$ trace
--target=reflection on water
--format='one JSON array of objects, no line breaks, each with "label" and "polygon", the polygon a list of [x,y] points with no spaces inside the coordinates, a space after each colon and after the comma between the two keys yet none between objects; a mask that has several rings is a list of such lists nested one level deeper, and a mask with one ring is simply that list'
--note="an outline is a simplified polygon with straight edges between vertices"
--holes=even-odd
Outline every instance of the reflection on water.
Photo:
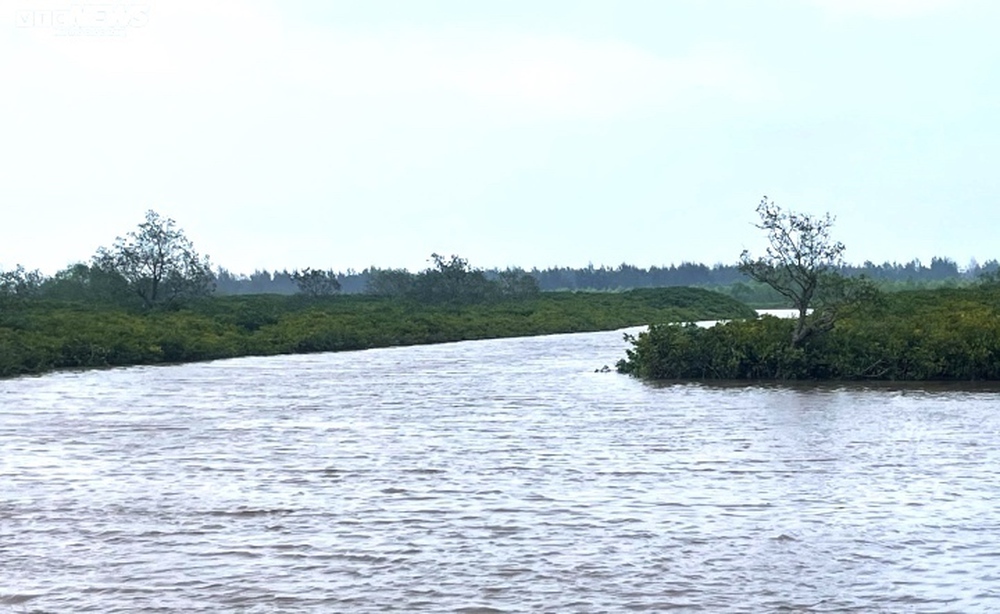
[{"label": "reflection on water", "polygon": [[622,356],[622,333],[597,333],[278,358],[253,358],[194,365],[61,374],[0,382],[0,612],[432,611],[473,612],[665,610],[671,608],[711,611],[991,612],[1000,608],[1000,573],[997,468],[1000,452],[996,388],[844,386],[649,385],[595,369]]}]

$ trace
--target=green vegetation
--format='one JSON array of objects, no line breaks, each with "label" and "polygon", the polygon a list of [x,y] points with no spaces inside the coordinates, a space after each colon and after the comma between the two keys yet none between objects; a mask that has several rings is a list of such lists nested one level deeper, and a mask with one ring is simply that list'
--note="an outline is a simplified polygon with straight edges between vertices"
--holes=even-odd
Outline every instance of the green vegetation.
[{"label": "green vegetation", "polygon": [[535,297],[540,290],[536,279],[519,269],[511,269],[488,276],[485,271],[471,267],[466,259],[453,255],[447,259],[435,252],[430,256],[434,266],[416,274],[411,274],[404,270],[373,270],[369,273],[367,293],[434,304],[469,304],[500,300]]},{"label": "green vegetation", "polygon": [[615,293],[549,293],[474,303],[422,302],[410,299],[364,295],[324,296],[319,297],[266,295],[205,297],[154,309],[135,305],[125,306],[109,301],[72,301],[7,295],[0,306],[0,377],[36,373],[60,369],[197,361],[239,356],[334,351],[500,337],[603,330],[657,322],[750,317],[753,310],[719,293],[689,288],[664,288]]},{"label": "green vegetation", "polygon": [[302,272],[295,270],[291,275],[291,277],[298,287],[298,292],[312,297],[327,296],[338,294],[341,290],[341,285],[336,278],[336,274],[331,270],[318,270],[309,268],[305,268]]},{"label": "green vegetation", "polygon": [[855,380],[1000,380],[1000,289],[996,285],[971,288],[906,291],[882,295],[879,299],[845,308],[830,330],[797,347],[788,342],[796,329],[796,320],[764,316],[757,320],[736,321],[706,329],[680,325],[658,324],[634,338],[626,358],[618,363],[618,371],[649,379],[748,379],[781,380],[826,379]]},{"label": "green vegetation", "polygon": [[1000,380],[1000,284],[989,276],[976,286],[902,291],[886,294],[865,278],[846,278],[837,271],[844,246],[830,238],[831,217],[819,218],[783,211],[764,199],[758,208],[768,240],[766,255],[755,260],[744,251],[740,268],[756,281],[786,299],[798,316],[792,319],[769,317],[728,322],[708,329],[676,324],[658,324],[630,339],[633,346],[618,364],[618,371],[647,379],[697,379]]},{"label": "green vegetation", "polygon": [[[829,318],[808,318],[807,313],[825,287],[832,283],[831,277],[842,264],[843,243],[831,239],[829,231],[834,219],[828,214],[823,218],[785,211],[764,197],[756,209],[762,220],[758,228],[766,231],[768,242],[765,255],[754,259],[746,249],[742,252],[740,268],[747,276],[770,287],[789,302],[798,314],[794,331],[791,336],[792,347],[799,346],[812,335],[824,332],[833,325]],[[827,314],[835,313],[832,309]]]},{"label": "green vegetation", "polygon": [[[692,265],[644,271],[636,268],[534,271],[477,269],[458,256],[431,255],[432,266],[416,274],[400,269],[371,269],[346,276],[330,270],[308,268],[282,273],[281,282],[298,294],[214,294],[217,283],[246,283],[260,291],[279,280],[269,274],[238,281],[221,270],[217,277],[174,222],[150,210],[137,229],[96,252],[90,264],[77,263],[49,278],[19,266],[0,273],[0,377],[65,369],[184,362],[241,356],[348,350],[499,337],[605,330],[654,323],[648,331],[630,338],[634,345],[617,367],[622,372],[649,379],[1000,379],[1000,276],[995,267],[980,270],[980,281],[954,278],[957,269],[951,261],[936,258],[926,271],[915,265],[880,269],[908,275],[875,282],[848,272],[840,257],[845,247],[829,237],[832,220],[783,211],[765,198],[757,209],[769,244],[764,256],[753,258],[745,251],[738,267]],[[743,280],[715,290],[673,286],[613,292],[541,291],[543,284],[562,283],[572,274],[574,284],[611,289],[617,283],[649,284],[655,275],[667,278],[743,275]],[[795,307],[798,319],[759,318],[746,304]],[[732,320],[709,329],[679,323],[700,320]],[[864,271],[880,270],[866,263]]]},{"label": "green vegetation", "polygon": [[392,270],[371,272],[366,293],[340,297],[341,285],[334,271],[308,268],[287,275],[299,290],[296,296],[268,295],[213,296],[214,281],[207,257],[200,256],[174,221],[149,210],[136,230],[116,239],[112,248],[99,248],[90,264],[74,264],[51,278],[20,267],[0,274],[0,376],[37,373],[58,369],[183,362],[242,356],[348,350],[486,338],[611,329],[654,322],[749,317],[754,312],[734,299],[706,290],[680,288],[611,293],[540,293],[536,279],[517,268],[489,275],[457,256],[432,255],[433,266],[417,274]]},{"label": "green vegetation", "polygon": [[140,298],[146,307],[162,304],[169,304],[211,293],[213,280],[211,268],[207,257],[200,256],[190,242],[172,219],[162,217],[154,211],[148,210],[145,221],[124,237],[118,237],[111,248],[100,248],[94,258],[94,268],[106,275],[122,279],[129,289]]},{"label": "green vegetation", "polygon": [[[759,307],[771,307],[787,303],[786,299],[769,287],[749,280],[736,264],[715,264],[710,267],[700,263],[684,262],[679,265],[643,268],[624,263],[614,267],[605,266],[576,268],[560,267],[540,269],[502,271],[497,269],[483,269],[486,279],[493,279],[515,271],[534,279],[541,291],[575,290],[580,291],[620,291],[634,288],[679,286],[702,287],[723,292]],[[982,275],[995,274],[1000,268],[1000,263],[993,259],[981,264],[973,260],[961,268],[952,259],[935,257],[927,265],[916,259],[905,263],[865,263],[861,265],[843,264],[837,271],[847,277],[866,276],[883,289],[917,289],[933,287],[973,285]],[[294,294],[300,290],[294,278],[294,272],[257,270],[247,275],[237,274],[219,267],[215,273],[216,292],[220,294]],[[345,294],[361,293],[371,289],[373,280],[377,277],[384,288],[392,291],[406,285],[413,274],[403,269],[380,269],[373,267],[358,271],[336,272],[336,278]]]}]

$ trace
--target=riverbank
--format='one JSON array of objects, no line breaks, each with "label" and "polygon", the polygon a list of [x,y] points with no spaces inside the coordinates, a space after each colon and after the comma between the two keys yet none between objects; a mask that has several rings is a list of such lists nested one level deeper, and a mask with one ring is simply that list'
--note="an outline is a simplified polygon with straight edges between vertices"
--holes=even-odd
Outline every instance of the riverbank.
[{"label": "riverbank", "polygon": [[638,335],[617,370],[649,380],[700,379],[743,380],[793,380],[1000,381],[1000,286],[986,285],[978,287],[895,292],[881,295],[877,301],[852,306],[841,313],[832,330],[810,339],[798,348],[789,344],[796,321],[771,317],[731,322],[708,329],[673,325],[657,325]]},{"label": "riverbank", "polygon": [[753,317],[753,311],[738,301],[708,290],[677,287],[635,290],[618,293],[553,292],[522,299],[466,305],[432,304],[363,295],[337,296],[310,299],[299,296],[258,295],[209,297],[174,310],[135,310],[107,304],[68,302],[36,299],[7,304],[0,308],[0,378],[66,369],[190,362],[253,355],[269,355],[354,350],[381,347],[426,344],[465,340],[607,330],[652,323]]}]

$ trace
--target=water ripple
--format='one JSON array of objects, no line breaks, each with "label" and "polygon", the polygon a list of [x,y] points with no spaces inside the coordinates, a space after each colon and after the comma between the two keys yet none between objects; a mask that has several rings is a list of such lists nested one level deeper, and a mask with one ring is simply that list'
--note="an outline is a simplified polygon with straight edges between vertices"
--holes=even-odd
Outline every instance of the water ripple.
[{"label": "water ripple", "polygon": [[1000,459],[1000,421],[993,389],[888,387],[648,385],[594,369],[614,362],[624,351],[620,333],[596,333],[290,357],[250,358],[195,365],[69,373],[0,382],[0,612],[426,611],[463,613],[600,611],[813,612],[960,612],[1000,610],[1000,554],[993,538],[1000,530],[994,469]]}]

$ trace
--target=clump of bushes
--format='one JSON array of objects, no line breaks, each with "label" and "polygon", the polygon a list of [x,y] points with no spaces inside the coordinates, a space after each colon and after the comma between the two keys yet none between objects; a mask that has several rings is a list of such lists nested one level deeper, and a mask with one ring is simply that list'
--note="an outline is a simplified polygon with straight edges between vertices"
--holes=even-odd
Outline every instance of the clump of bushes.
[{"label": "clump of bushes", "polygon": [[1000,290],[987,286],[975,288],[913,291],[882,295],[876,303],[854,305],[840,313],[831,329],[797,346],[789,343],[797,322],[765,316],[755,320],[735,321],[709,328],[671,324],[657,325],[630,339],[632,346],[618,365],[618,371],[647,379],[807,380],[812,379],[863,380],[1000,380]]}]

